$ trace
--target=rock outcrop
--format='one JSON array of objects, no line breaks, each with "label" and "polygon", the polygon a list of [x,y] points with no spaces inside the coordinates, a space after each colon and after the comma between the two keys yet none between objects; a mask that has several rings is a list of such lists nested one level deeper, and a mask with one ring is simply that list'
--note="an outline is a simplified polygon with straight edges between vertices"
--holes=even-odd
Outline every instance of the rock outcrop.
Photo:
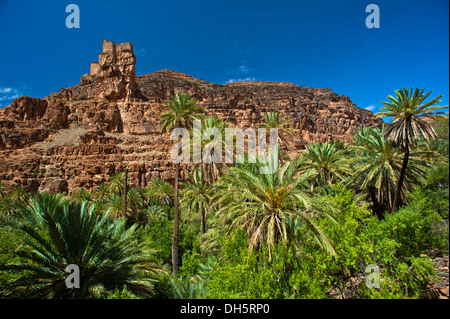
[{"label": "rock outcrop", "polygon": [[[121,43],[117,45],[114,42],[105,40],[104,38],[102,52],[99,56],[99,61],[91,63],[90,69],[90,73],[82,76],[80,82],[81,86],[81,90],[88,93],[87,97],[82,94],[78,95],[76,93],[75,98],[80,97],[86,98],[105,98],[108,100],[115,100],[123,98],[129,99],[135,97],[138,89],[135,79],[135,72],[136,58],[133,51],[133,45],[128,42]],[[93,90],[90,90],[85,86],[91,86]]]},{"label": "rock outcrop", "polygon": [[131,43],[115,44],[104,39],[103,48],[98,61],[91,64],[90,73],[83,75],[79,84],[51,94],[44,98],[21,97],[13,101],[11,105],[0,109],[0,180],[10,188],[21,185],[33,190],[47,190],[55,192],[72,192],[83,186],[90,191],[99,184],[108,180],[108,176],[127,167],[132,185],[145,187],[152,178],[159,177],[170,181],[172,177],[172,165],[168,151],[173,144],[168,135],[160,133],[159,117],[165,110],[164,103],[178,91],[187,92],[198,99],[208,115],[214,115],[228,121],[231,125],[243,128],[254,127],[262,121],[262,116],[268,111],[279,111],[291,120],[296,135],[282,148],[292,156],[311,142],[322,142],[334,139],[349,141],[351,133],[361,126],[381,126],[382,120],[376,117],[369,111],[356,107],[348,97],[337,94],[329,89],[310,88],[284,82],[236,82],[223,85],[211,83],[188,75],[168,70],[163,70],[140,76],[135,75],[136,60]]}]

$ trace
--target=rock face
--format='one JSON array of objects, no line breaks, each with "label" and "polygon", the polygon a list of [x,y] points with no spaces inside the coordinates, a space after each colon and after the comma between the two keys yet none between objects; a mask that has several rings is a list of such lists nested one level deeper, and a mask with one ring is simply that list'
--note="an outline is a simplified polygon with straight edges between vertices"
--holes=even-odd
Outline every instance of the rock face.
[{"label": "rock face", "polygon": [[266,112],[279,111],[291,120],[296,135],[285,145],[280,146],[290,155],[294,155],[311,142],[322,142],[334,139],[350,141],[350,134],[362,126],[381,126],[382,120],[376,117],[369,111],[356,107],[348,97],[337,94],[329,89],[310,88],[284,82],[236,82],[223,85],[215,84],[167,69],[140,76],[135,75],[136,60],[131,43],[116,44],[105,39],[99,61],[91,64],[90,73],[83,75],[79,84],[52,94],[42,99],[23,96],[13,101],[11,105],[0,109],[0,180],[10,188],[21,185],[33,190],[48,190],[54,192],[72,192],[81,187],[91,190],[101,183],[107,181],[109,175],[128,167],[131,183],[135,186],[145,187],[152,178],[158,177],[172,181],[172,164],[168,152],[173,144],[168,135],[160,133],[159,116],[166,110],[164,105],[177,91],[188,92],[197,99],[208,115],[215,115],[237,127],[256,127]]},{"label": "rock face", "polygon": [[441,253],[442,256],[436,256],[432,259],[435,267],[436,275],[435,277],[426,288],[424,292],[424,299],[449,299],[449,257],[448,252]]}]

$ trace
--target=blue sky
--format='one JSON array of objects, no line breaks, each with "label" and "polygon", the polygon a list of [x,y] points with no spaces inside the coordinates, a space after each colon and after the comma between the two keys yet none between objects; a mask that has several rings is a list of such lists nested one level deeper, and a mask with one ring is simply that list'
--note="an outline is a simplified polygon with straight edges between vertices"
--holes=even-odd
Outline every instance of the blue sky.
[{"label": "blue sky", "polygon": [[[349,96],[356,105],[376,112],[388,95],[405,86],[433,89],[432,97],[444,93],[441,105],[449,105],[449,0],[370,0],[260,1],[211,0],[203,1],[129,1],[44,0],[40,1],[0,0],[0,62],[0,107],[10,104],[13,98],[23,95],[42,97],[78,83],[82,75],[89,72],[90,63],[97,61],[104,37],[115,42],[133,42],[137,58],[136,73],[140,75],[163,69],[169,69],[189,74],[197,78],[216,83],[225,83],[235,80],[286,81],[305,86],[333,89],[336,93]],[[65,24],[66,16],[65,7],[73,2],[80,7],[80,29],[68,29]],[[380,29],[366,28],[366,6],[373,3],[380,7]]]}]

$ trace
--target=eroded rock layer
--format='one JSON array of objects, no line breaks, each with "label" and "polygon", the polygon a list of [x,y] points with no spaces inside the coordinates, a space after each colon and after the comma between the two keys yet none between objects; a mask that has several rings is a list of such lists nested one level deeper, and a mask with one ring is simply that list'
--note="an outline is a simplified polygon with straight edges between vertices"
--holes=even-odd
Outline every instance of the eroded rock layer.
[{"label": "eroded rock layer", "polygon": [[46,190],[52,192],[72,192],[81,187],[92,190],[99,184],[107,181],[109,176],[128,167],[130,181],[135,186],[145,187],[152,178],[158,177],[172,181],[172,164],[168,152],[173,144],[168,135],[160,133],[159,116],[166,110],[164,105],[177,91],[186,92],[197,98],[207,114],[217,116],[234,126],[243,128],[256,127],[266,112],[279,111],[289,117],[296,134],[283,148],[291,157],[311,142],[322,142],[334,139],[349,141],[351,134],[361,126],[381,126],[382,120],[377,118],[369,111],[356,107],[348,97],[337,94],[329,89],[310,88],[284,82],[236,82],[223,85],[215,84],[167,69],[140,76],[135,75],[136,58],[131,43],[116,44],[105,39],[99,61],[91,64],[90,73],[83,75],[79,84],[52,94],[42,99],[24,96],[14,100],[11,105],[0,109],[0,180],[8,187],[23,186],[32,190]]}]

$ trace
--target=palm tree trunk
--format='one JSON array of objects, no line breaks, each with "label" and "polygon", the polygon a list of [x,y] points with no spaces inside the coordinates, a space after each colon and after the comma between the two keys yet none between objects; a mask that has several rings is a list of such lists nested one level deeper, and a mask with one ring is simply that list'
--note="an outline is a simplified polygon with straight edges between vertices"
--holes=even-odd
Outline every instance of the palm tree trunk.
[{"label": "palm tree trunk", "polygon": [[127,195],[128,191],[127,187],[128,175],[128,169],[125,169],[125,176],[124,193],[124,200],[123,213],[123,217],[126,218],[127,214],[126,215],[127,209]]},{"label": "palm tree trunk", "polygon": [[201,231],[200,244],[202,245],[204,241],[204,235],[206,231],[206,214],[205,209],[202,204],[201,211]]},{"label": "palm tree trunk", "polygon": [[404,156],[401,170],[399,178],[397,185],[397,188],[392,209],[392,213],[396,212],[398,209],[400,205],[401,192],[403,185],[405,175],[409,158],[409,148],[406,148]]},{"label": "palm tree trunk", "polygon": [[383,215],[383,208],[381,204],[379,202],[376,193],[377,189],[375,187],[371,186],[368,188],[368,192],[371,199],[373,205],[372,207],[373,213],[375,213],[378,219],[378,220],[382,220],[384,216]]},{"label": "palm tree trunk", "polygon": [[174,197],[174,228],[173,232],[172,255],[172,270],[174,276],[178,274],[180,261],[179,254],[179,211],[178,194],[178,190],[179,170],[180,164],[176,162],[175,167],[175,174]]}]

